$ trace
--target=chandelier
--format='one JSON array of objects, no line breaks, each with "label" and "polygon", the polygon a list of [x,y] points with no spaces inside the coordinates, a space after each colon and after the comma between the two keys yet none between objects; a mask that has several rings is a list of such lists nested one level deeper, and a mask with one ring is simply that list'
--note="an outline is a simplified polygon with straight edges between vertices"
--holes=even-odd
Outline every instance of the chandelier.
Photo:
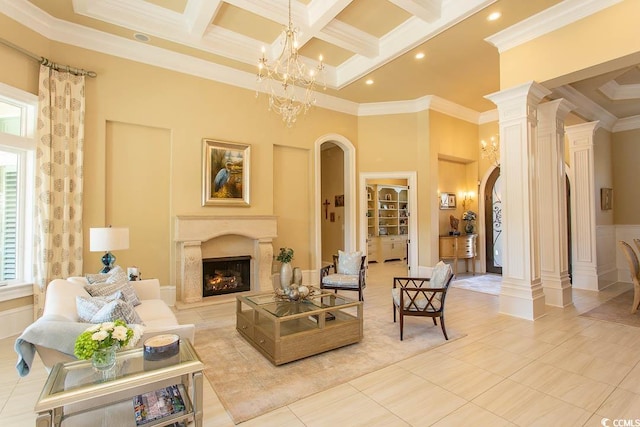
[{"label": "chandelier", "polygon": [[[295,123],[300,112],[306,113],[316,101],[314,91],[316,80],[316,75],[324,71],[323,59],[320,54],[318,65],[310,70],[300,58],[298,50],[298,29],[293,26],[291,10],[291,0],[289,0],[288,26],[283,31],[280,37],[283,45],[282,51],[274,61],[269,61],[265,56],[265,48],[262,46],[262,54],[258,61],[258,71],[257,78],[259,83],[263,83],[266,91],[269,95],[269,108],[282,116],[283,120],[289,128]],[[322,84],[326,90],[326,85]]]},{"label": "chandelier", "polygon": [[496,136],[491,136],[489,145],[485,140],[481,140],[481,154],[482,158],[486,158],[490,160],[497,168],[499,165],[499,143]]}]

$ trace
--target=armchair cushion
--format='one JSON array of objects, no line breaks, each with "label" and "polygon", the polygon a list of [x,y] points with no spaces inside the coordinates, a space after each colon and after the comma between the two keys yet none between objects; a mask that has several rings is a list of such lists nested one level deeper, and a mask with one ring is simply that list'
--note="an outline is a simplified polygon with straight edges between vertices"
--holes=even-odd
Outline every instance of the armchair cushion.
[{"label": "armchair cushion", "polygon": [[337,285],[343,287],[352,287],[357,289],[359,285],[359,275],[343,274],[331,274],[326,276],[323,280],[323,285]]},{"label": "armchair cushion", "polygon": [[348,275],[358,275],[360,270],[361,265],[362,253],[358,251],[349,253],[339,250],[338,255],[337,274]]}]

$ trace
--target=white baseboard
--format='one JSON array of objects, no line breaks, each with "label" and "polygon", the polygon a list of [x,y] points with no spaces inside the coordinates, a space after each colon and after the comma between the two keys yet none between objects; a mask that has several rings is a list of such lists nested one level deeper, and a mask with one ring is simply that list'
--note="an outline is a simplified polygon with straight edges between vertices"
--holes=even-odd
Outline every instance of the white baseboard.
[{"label": "white baseboard", "polygon": [[3,326],[0,333],[0,339],[5,338],[22,333],[23,330],[33,322],[33,304],[24,306],[0,312],[0,322]]}]

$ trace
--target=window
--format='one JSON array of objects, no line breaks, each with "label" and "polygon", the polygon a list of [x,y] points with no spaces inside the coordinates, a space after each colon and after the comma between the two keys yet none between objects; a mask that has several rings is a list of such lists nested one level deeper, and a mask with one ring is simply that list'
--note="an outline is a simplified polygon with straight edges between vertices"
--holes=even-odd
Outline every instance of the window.
[{"label": "window", "polygon": [[25,283],[32,283],[33,237],[34,158],[35,146],[34,134],[37,100],[35,96],[0,83],[0,290]]}]

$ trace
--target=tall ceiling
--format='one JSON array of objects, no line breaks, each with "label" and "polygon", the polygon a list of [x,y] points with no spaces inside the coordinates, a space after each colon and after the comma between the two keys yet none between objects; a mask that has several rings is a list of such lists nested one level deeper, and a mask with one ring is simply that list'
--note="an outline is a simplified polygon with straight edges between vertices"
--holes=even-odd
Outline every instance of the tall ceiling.
[{"label": "tall ceiling", "polygon": [[[299,28],[300,53],[310,65],[316,64],[319,55],[323,56],[326,68],[323,79],[327,84],[326,94],[333,98],[359,104],[415,100],[428,95],[433,95],[480,113],[496,108],[484,96],[499,90],[499,50],[485,39],[542,12],[564,11],[563,6],[580,4],[574,0],[291,0],[291,13],[294,26]],[[254,85],[260,48],[265,47],[268,55],[277,52],[280,34],[288,22],[289,0],[54,0],[0,0],[0,12],[7,13],[7,3],[28,13],[41,15],[41,19],[76,36],[61,41],[99,50],[96,46],[105,46],[105,51],[152,63],[159,57],[159,65],[185,71],[208,64],[212,71],[208,77],[245,86]],[[640,115],[640,68],[631,67],[564,86],[556,95],[578,94],[581,101],[599,105],[612,119]],[[492,12],[501,12],[501,17],[493,22],[487,19]],[[103,40],[88,47],[89,40]],[[416,53],[424,53],[424,58],[416,60]]]}]

